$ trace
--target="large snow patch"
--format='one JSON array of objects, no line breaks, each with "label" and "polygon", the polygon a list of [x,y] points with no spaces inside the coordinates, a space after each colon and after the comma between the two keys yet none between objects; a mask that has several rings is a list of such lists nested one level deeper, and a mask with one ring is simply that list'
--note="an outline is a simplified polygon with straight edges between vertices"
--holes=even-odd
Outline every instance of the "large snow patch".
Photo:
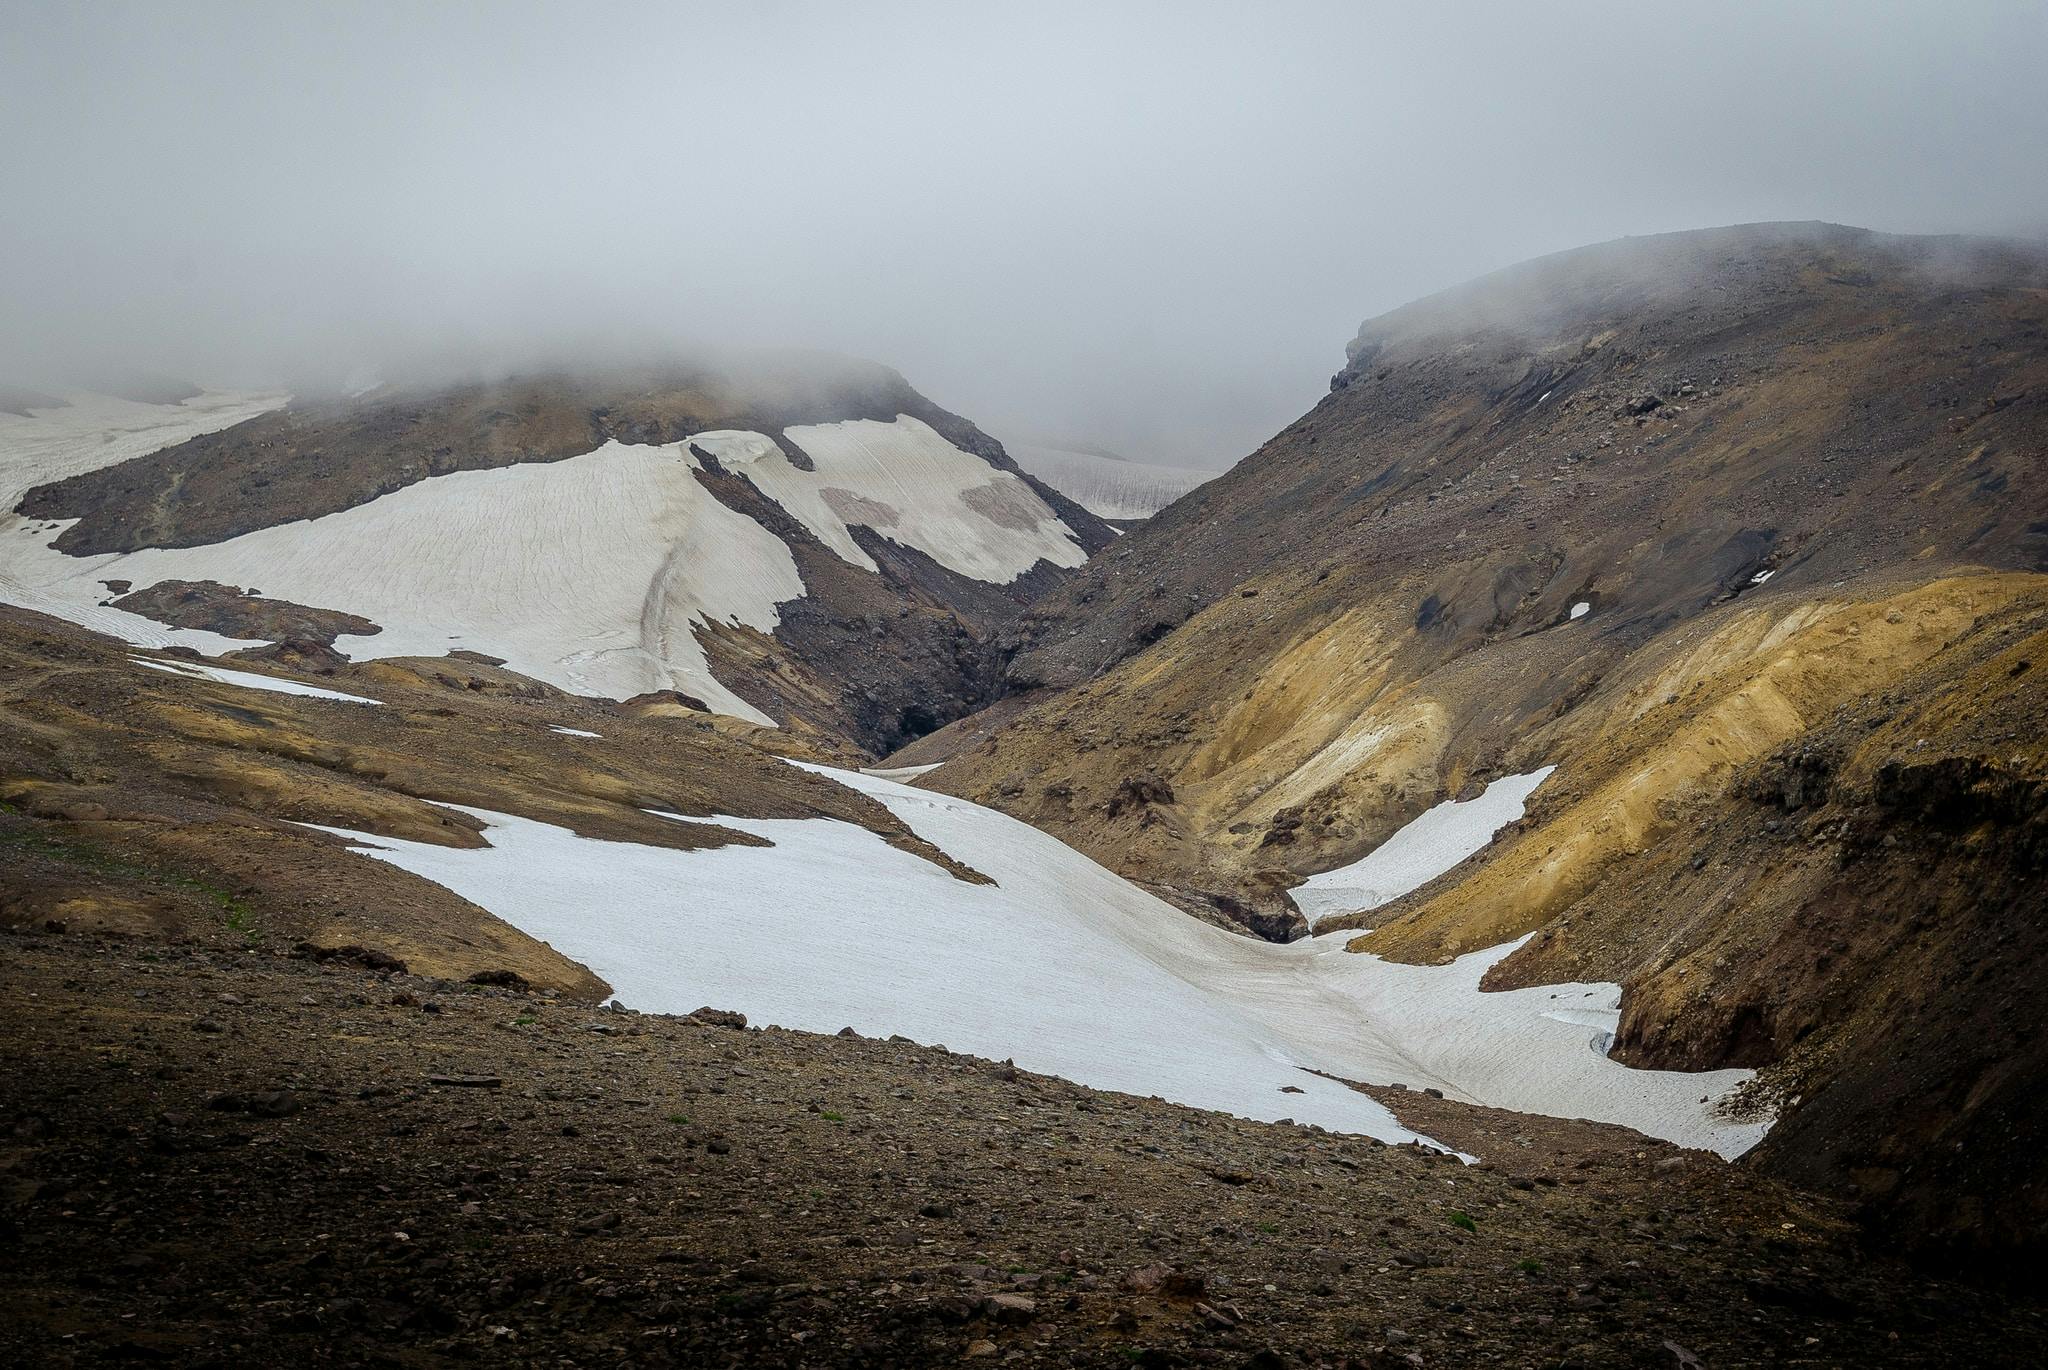
[{"label": "large snow patch", "polygon": [[443,885],[590,966],[633,1008],[684,1013],[704,1003],[741,1010],[759,1021],[829,1033],[847,1024],[869,1034],[898,1033],[1112,1089],[1268,1120],[1286,1117],[1397,1141],[1411,1138],[1379,1104],[1322,1076],[1441,1089],[1452,1098],[1613,1122],[1732,1155],[1755,1143],[1764,1126],[1723,1121],[1710,1107],[1750,1073],[1682,1074],[1631,1070],[1604,1057],[1599,1027],[1557,1016],[1561,1008],[1611,1014],[1613,986],[1577,985],[1484,995],[1477,982],[1505,947],[1440,967],[1401,966],[1346,952],[1339,937],[1278,946],[1234,936],[1193,920],[1032,827],[964,800],[836,770],[831,777],[878,799],[918,834],[997,882],[971,886],[859,827],[834,820],[714,820],[775,843],[688,852],[584,839],[562,828],[480,810],[490,847],[465,850],[343,832],[373,855]]},{"label": "large snow patch", "polygon": [[[25,518],[14,512],[25,493],[34,487],[124,462],[248,420],[286,403],[287,395],[207,392],[176,404],[153,404],[82,392],[66,395],[63,404],[21,414],[0,412],[0,601],[51,614],[144,647],[184,646],[212,654],[257,644],[203,630],[173,628],[102,604],[112,595],[89,575],[73,582],[71,575],[89,564],[55,551],[48,544],[68,525]],[[51,580],[66,582],[54,592],[48,587]]]},{"label": "large snow patch", "polygon": [[[801,471],[767,435],[723,430],[664,447],[616,443],[568,460],[433,476],[357,507],[199,547],[73,558],[50,545],[67,525],[0,514],[0,599],[68,619],[146,647],[181,645],[216,654],[254,643],[197,630],[174,629],[111,607],[105,582],[215,579],[309,606],[363,614],[384,629],[373,637],[343,637],[335,647],[356,660],[482,648],[521,672],[576,692],[618,698],[670,688],[701,698],[715,710],[765,724],[774,721],[715,680],[694,630],[715,623],[773,631],[781,604],[806,593],[789,548],[768,528],[718,502],[695,477],[694,444],[773,498],[845,560],[875,570],[850,529],[863,524],[963,575],[1005,584],[1043,561],[1069,568],[1086,559],[1072,532],[1022,479],[954,446],[923,422],[903,415],[890,424],[866,420],[787,429],[817,469]],[[10,511],[30,487],[128,459],[243,420],[283,402],[284,396],[206,396],[169,407],[78,395],[69,406],[0,417],[0,490]]]},{"label": "large snow patch", "polygon": [[335,647],[355,659],[442,654],[461,646],[487,650],[517,671],[576,692],[618,698],[670,687],[699,697],[721,712],[768,724],[773,721],[714,680],[693,628],[715,621],[771,631],[779,603],[804,594],[789,548],[759,523],[720,504],[694,477],[698,462],[681,447],[612,443],[576,458],[435,476],[345,511],[259,530],[212,545],[90,557],[70,557],[46,546],[50,534],[0,540],[0,586],[11,600],[137,640],[165,633],[138,634],[96,604],[103,580],[212,579],[260,590],[265,596],[365,615],[383,629],[374,636],[339,638]]}]

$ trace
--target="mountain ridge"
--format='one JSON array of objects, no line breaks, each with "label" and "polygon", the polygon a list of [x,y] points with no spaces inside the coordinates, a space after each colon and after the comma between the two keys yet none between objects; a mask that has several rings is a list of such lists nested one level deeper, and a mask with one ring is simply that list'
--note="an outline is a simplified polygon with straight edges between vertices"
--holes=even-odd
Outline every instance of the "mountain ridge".
[{"label": "mountain ridge", "polygon": [[[550,375],[290,403],[121,460],[93,463],[18,492],[14,524],[57,531],[48,553],[15,543],[16,583],[44,587],[39,606],[122,626],[89,596],[85,568],[122,586],[113,608],[155,610],[157,586],[209,582],[261,590],[300,613],[351,615],[374,626],[328,650],[370,655],[472,648],[513,655],[527,674],[618,699],[660,689],[757,722],[779,721],[868,754],[889,750],[993,698],[1001,660],[989,643],[1009,618],[1115,533],[1090,513],[1018,468],[995,439],[926,399],[886,366],[776,353],[729,371],[696,364]],[[216,597],[216,622],[267,623]]]}]

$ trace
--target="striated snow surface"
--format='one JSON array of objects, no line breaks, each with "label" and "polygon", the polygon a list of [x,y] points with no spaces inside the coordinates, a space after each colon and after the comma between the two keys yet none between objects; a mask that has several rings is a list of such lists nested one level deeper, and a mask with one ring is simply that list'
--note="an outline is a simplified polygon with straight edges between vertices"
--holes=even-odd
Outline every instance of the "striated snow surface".
[{"label": "striated snow surface", "polygon": [[1134,462],[1066,449],[1006,444],[1006,449],[1021,468],[1101,518],[1124,520],[1148,518],[1188,492],[1220,473]]},{"label": "striated snow surface", "polygon": [[489,848],[465,850],[343,832],[372,855],[446,886],[591,967],[629,1007],[683,1013],[703,1004],[740,1010],[758,1021],[823,1032],[898,1033],[1103,1087],[1269,1120],[1284,1117],[1398,1141],[1411,1138],[1378,1103],[1310,1071],[1363,1081],[1441,1088],[1447,1096],[1528,1111],[1606,1120],[1732,1155],[1755,1143],[1766,1125],[1723,1121],[1709,1106],[1750,1076],[1745,1070],[1688,1075],[1630,1070],[1603,1055],[1618,991],[1611,985],[1563,985],[1491,995],[1477,990],[1481,975],[1512,947],[1495,948],[1442,967],[1400,966],[1344,951],[1341,936],[1278,946],[1235,936],[1193,920],[1032,827],[967,801],[856,773],[822,772],[879,800],[921,836],[998,883],[973,886],[853,825],[833,820],[702,819],[769,839],[775,845],[686,852],[585,839],[559,827],[483,811]]},{"label": "striated snow surface", "polygon": [[31,409],[26,415],[0,412],[0,601],[51,614],[144,647],[184,646],[214,654],[258,644],[202,630],[173,628],[131,613],[102,606],[113,595],[92,576],[77,573],[106,559],[73,559],[48,547],[67,524],[29,519],[13,512],[24,494],[33,487],[123,462],[253,418],[288,401],[288,395],[207,392],[178,404],[151,404],[95,394],[67,394],[63,406]]},{"label": "striated snow surface", "polygon": [[1312,923],[1328,915],[1373,909],[1438,877],[1487,845],[1499,828],[1522,817],[1527,798],[1556,768],[1546,766],[1538,771],[1494,780],[1482,794],[1467,802],[1444,801],[1416,818],[1358,861],[1314,875],[1289,892],[1293,904]]},{"label": "striated snow surface", "polygon": [[699,434],[689,439],[773,499],[844,560],[871,571],[878,568],[852,537],[851,525],[864,524],[894,542],[923,551],[944,567],[975,579],[1007,584],[1043,560],[1062,567],[1078,566],[1087,556],[1066,526],[1024,481],[953,445],[921,420],[901,415],[892,423],[864,420],[787,428],[784,433],[810,458],[816,470],[804,471],[766,434],[729,430]]}]

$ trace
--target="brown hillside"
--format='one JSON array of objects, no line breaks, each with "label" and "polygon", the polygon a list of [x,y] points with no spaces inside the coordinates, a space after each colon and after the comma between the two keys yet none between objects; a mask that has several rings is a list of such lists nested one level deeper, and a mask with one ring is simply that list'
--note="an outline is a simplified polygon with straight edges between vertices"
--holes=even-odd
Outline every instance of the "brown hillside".
[{"label": "brown hillside", "polygon": [[[380,701],[376,706],[299,697],[172,675],[140,665],[129,648],[51,618],[0,608],[0,925],[184,938],[225,946],[366,946],[428,974],[459,980],[480,971],[512,970],[529,982],[591,999],[605,988],[588,970],[442,887],[363,856],[308,823],[460,846],[480,846],[479,822],[451,804],[502,812],[568,827],[588,837],[684,848],[761,840],[707,824],[679,824],[649,815],[650,808],[694,816],[833,817],[859,824],[967,879],[981,879],[915,836],[876,802],[785,763],[735,733],[756,734],[788,751],[801,743],[689,710],[664,711],[576,698],[502,670],[468,661],[399,659],[322,668],[319,686]],[[270,663],[248,659],[233,666],[262,673]],[[552,728],[574,727],[600,736],[563,736]]]},{"label": "brown hillside", "polygon": [[1392,905],[1326,925],[1376,928],[1353,948],[1424,962],[1533,934],[1494,974],[1498,985],[1609,978],[1627,987],[1619,1055],[1641,1065],[1759,1067],[1786,1114],[1759,1161],[1860,1199],[1905,1234],[1948,1248],[2038,1249],[2048,1226],[2037,1148],[2024,1147],[2048,1065],[2033,1045],[2048,1022],[2028,985],[2041,958],[2044,699],[2036,670],[2048,641],[2048,276],[2048,254],[1998,244],[1894,238],[1826,226],[1781,224],[1606,245],[1521,267],[1369,322],[1326,401],[1243,463],[1116,544],[1034,612],[1012,669],[1019,683],[1053,687],[923,782],[1009,808],[1130,875],[1251,912],[1240,921],[1267,929],[1287,915],[1286,887],[1362,855],[1427,807],[1500,775],[1557,765],[1522,821],[1471,861]]},{"label": "brown hillside", "polygon": [[[1274,904],[1276,888],[1357,857],[1430,804],[1500,770],[1537,728],[1574,710],[1647,645],[1742,597],[1807,600],[1877,576],[1923,582],[1949,567],[2048,567],[2048,256],[1989,244],[1894,238],[1820,225],[1739,228],[1610,245],[1537,262],[1368,323],[1330,397],[1252,456],[1105,551],[1028,615],[1011,682],[1068,686],[953,763],[933,784],[1000,803],[1125,871]],[[1148,776],[1164,782],[1174,804],[1116,804],[1119,790]]]}]

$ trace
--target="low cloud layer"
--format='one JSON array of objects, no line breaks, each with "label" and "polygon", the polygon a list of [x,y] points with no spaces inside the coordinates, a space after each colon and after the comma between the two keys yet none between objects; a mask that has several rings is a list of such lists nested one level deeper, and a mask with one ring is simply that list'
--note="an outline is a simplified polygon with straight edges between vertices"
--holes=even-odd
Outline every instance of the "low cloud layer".
[{"label": "low cloud layer", "polygon": [[0,379],[157,370],[217,382],[337,385],[452,365],[488,369],[709,342],[824,347],[880,359],[1001,437],[1089,441],[1147,460],[1218,466],[1244,454],[1316,399],[1362,317],[1526,256],[1627,234],[1759,219],[1822,218],[1899,231],[2048,234],[2048,7],[1991,3],[1400,5],[261,4],[0,2]]}]

